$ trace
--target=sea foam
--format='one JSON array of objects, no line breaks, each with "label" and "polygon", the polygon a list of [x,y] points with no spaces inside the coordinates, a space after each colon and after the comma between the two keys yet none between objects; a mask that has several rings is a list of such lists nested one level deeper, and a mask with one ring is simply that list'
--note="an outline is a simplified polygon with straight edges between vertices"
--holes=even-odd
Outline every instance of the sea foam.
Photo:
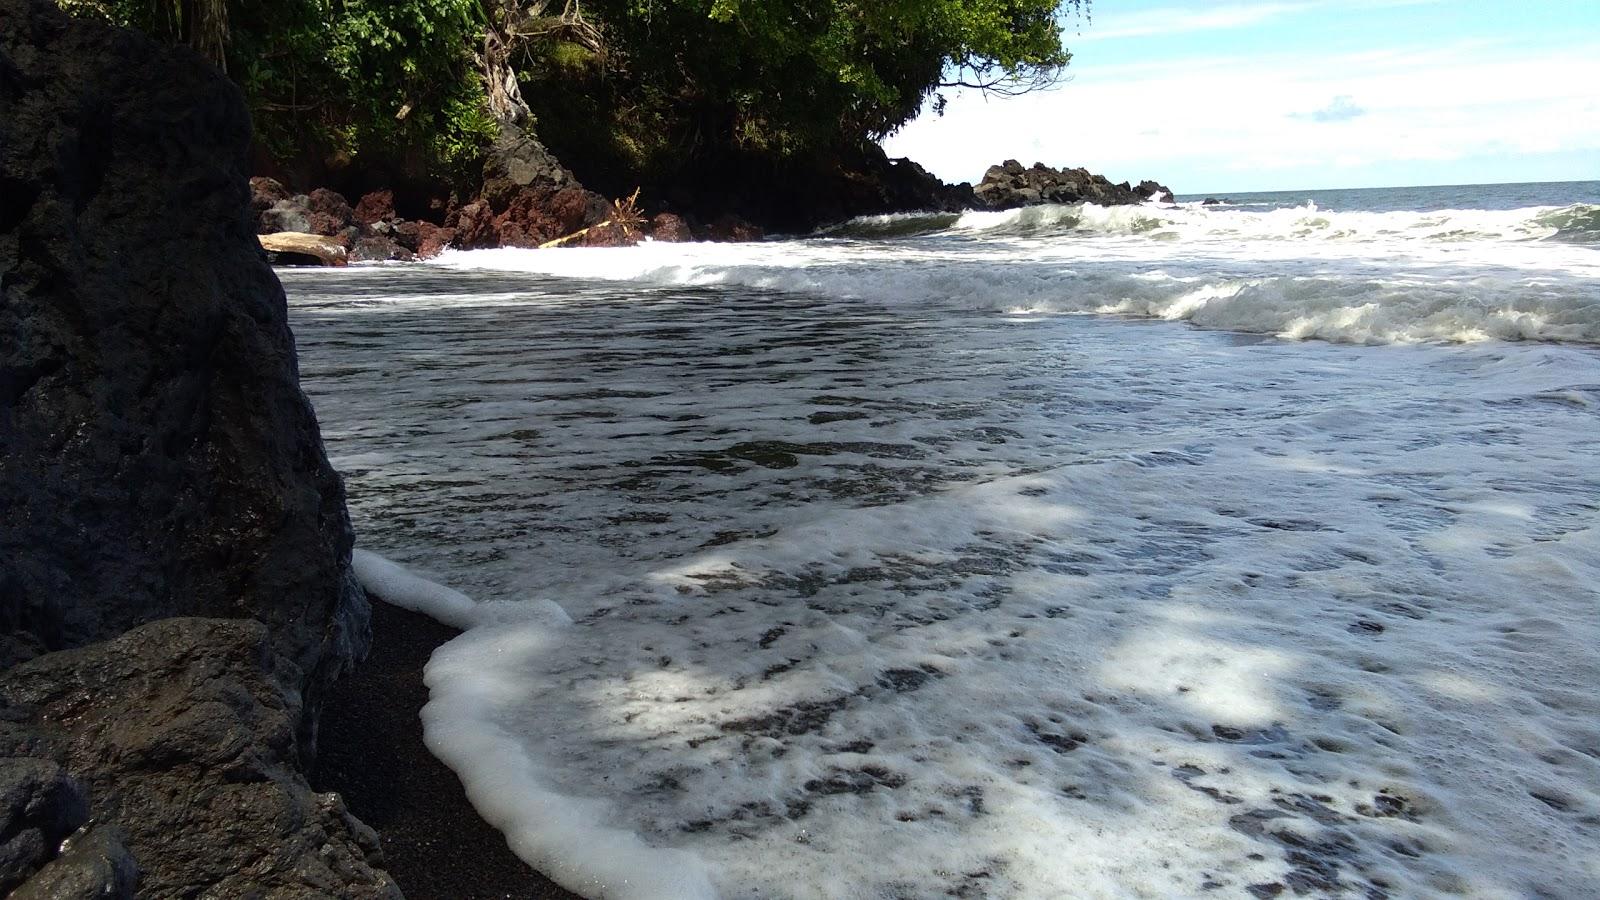
[{"label": "sea foam", "polygon": [[[1600,891],[1599,613],[1600,485],[1594,474],[1600,362],[1591,347],[1520,343],[1371,347],[1280,341],[1117,318],[996,311],[952,301],[878,303],[799,290],[667,286],[422,267],[387,273],[289,275],[304,369],[366,548],[400,560],[474,599],[359,564],[372,589],[472,626],[429,664],[425,736],[521,856],[587,896],[1161,896],[1286,891],[1404,896],[1588,896]],[[583,267],[650,256],[549,253]],[[762,248],[707,248],[726,264]]]},{"label": "sea foam", "polygon": [[1598,213],[1590,207],[1424,213],[1321,212],[1312,207],[1251,212],[1182,207],[1041,206],[998,213],[886,217],[860,221],[841,232],[876,238],[825,237],[796,242],[726,245],[657,245],[556,254],[510,249],[445,254],[436,265],[462,270],[519,272],[660,286],[738,287],[850,298],[888,305],[947,305],[1036,313],[1119,315],[1184,321],[1200,327],[1353,343],[1472,342],[1491,340],[1600,341],[1600,256],[1591,245],[1554,240],[1560,233],[1583,234]]},{"label": "sea foam", "polygon": [[550,601],[499,605],[500,617],[485,616],[486,610],[458,591],[422,577],[374,553],[357,548],[353,555],[353,570],[365,590],[382,601],[425,614],[445,624],[471,630],[437,650],[423,672],[431,697],[420,714],[428,750],[458,772],[469,800],[484,819],[502,831],[518,856],[557,882],[587,896],[617,900],[641,898],[710,898],[716,896],[703,865],[689,853],[648,847],[633,831],[605,825],[607,801],[564,794],[541,779],[538,763],[519,740],[496,723],[498,709],[525,696],[526,686],[509,678],[504,667],[485,665],[485,659],[504,661],[547,653],[571,622],[559,606]]}]

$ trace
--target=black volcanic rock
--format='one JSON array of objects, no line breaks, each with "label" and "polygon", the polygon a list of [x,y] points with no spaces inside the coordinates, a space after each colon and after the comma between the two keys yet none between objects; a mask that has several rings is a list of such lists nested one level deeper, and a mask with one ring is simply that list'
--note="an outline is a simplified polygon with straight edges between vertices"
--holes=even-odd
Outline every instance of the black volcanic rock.
[{"label": "black volcanic rock", "polygon": [[[238,90],[195,56],[109,26],[70,20],[48,0],[0,0],[0,889],[22,898],[159,897],[399,898],[399,890],[378,866],[376,837],[333,796],[312,793],[300,771],[314,744],[317,706],[334,679],[367,651],[370,609],[350,570],[351,533],[341,482],[327,462],[311,407],[301,392],[285,299],[255,236],[255,216],[288,201],[281,187],[261,182],[254,205],[244,172],[250,125]],[[348,206],[322,195],[322,217],[348,217]]]},{"label": "black volcanic rock", "polygon": [[1087,202],[1104,206],[1138,204],[1159,196],[1170,199],[1172,191],[1152,180],[1142,181],[1136,189],[1125,182],[1114,184],[1103,176],[1091,173],[1084,168],[1056,169],[1037,163],[1027,169],[1015,160],[1007,160],[1001,164],[989,167],[982,181],[972,190],[979,205],[986,209],[1001,210],[1045,203],[1069,204]]},{"label": "black volcanic rock", "polygon": [[502,209],[510,205],[517,195],[528,189],[542,189],[549,193],[577,185],[577,180],[533,135],[510,123],[502,123],[493,145],[488,150],[484,164],[481,197],[494,207]]},{"label": "black volcanic rock", "polygon": [[[54,844],[84,819],[56,771],[73,772],[86,783],[94,820],[117,829],[92,840],[84,833],[26,884],[34,896],[66,896],[67,886],[128,884],[137,864],[139,897],[274,897],[283,900],[324,897],[399,900],[401,892],[379,867],[378,836],[348,813],[338,795],[313,793],[300,771],[295,730],[301,717],[300,672],[274,650],[266,628],[254,620],[173,618],[142,626],[112,641],[44,655],[0,675],[0,758],[26,752],[46,759],[7,759],[0,767],[33,766],[36,774],[25,785],[42,798],[33,822]],[[75,817],[48,813],[59,806]]]},{"label": "black volcanic rock", "polygon": [[0,0],[0,511],[0,657],[18,658],[110,638],[142,623],[171,616],[254,617],[269,626],[274,647],[298,668],[313,711],[321,688],[366,651],[369,609],[348,568],[352,537],[340,480],[326,460],[313,411],[300,390],[284,295],[255,238],[245,164],[250,125],[240,93],[228,81],[188,51],[163,48],[130,31],[69,19],[45,0]]},{"label": "black volcanic rock", "polygon": [[91,825],[65,840],[61,854],[9,896],[9,900],[130,900],[134,899],[139,872],[135,861],[126,846],[126,832],[117,826]]},{"label": "black volcanic rock", "polygon": [[82,785],[55,761],[23,755],[15,757],[0,757],[0,893],[8,893],[25,881],[36,869],[54,855],[56,847],[87,820],[89,813],[88,799]]}]

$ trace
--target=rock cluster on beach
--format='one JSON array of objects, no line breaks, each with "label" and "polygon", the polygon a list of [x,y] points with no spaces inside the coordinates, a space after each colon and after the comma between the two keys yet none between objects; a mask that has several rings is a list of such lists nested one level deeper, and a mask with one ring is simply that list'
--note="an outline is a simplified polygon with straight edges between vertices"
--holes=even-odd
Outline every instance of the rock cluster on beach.
[{"label": "rock cluster on beach", "polygon": [[1025,168],[1017,160],[1007,160],[989,168],[973,192],[980,204],[987,209],[1001,210],[1045,203],[1066,204],[1088,202],[1104,206],[1138,204],[1154,199],[1170,201],[1173,195],[1169,188],[1147,179],[1134,187],[1127,182],[1113,183],[1103,176],[1091,173],[1083,168],[1056,169],[1036,162],[1032,167]]},{"label": "rock cluster on beach", "polygon": [[648,217],[627,198],[610,200],[583,187],[534,137],[507,123],[486,156],[481,187],[470,201],[446,203],[437,222],[399,217],[392,189],[365,193],[352,208],[346,197],[325,187],[295,195],[271,177],[250,178],[256,232],[261,235],[292,233],[318,236],[324,240],[296,247],[287,243],[280,249],[269,246],[277,263],[317,262],[324,264],[429,258],[447,248],[478,249],[501,247],[535,248],[558,242],[566,246],[626,246],[647,238],[658,241],[717,240],[760,240],[762,230],[736,217],[724,217],[695,228],[684,218],[666,211]]},{"label": "rock cluster on beach", "polygon": [[[326,188],[294,195],[272,178],[251,178],[253,208],[259,234],[301,233],[319,238],[270,246],[276,262],[336,264],[365,261],[428,258],[447,248],[542,247],[559,241],[563,246],[624,246],[647,238],[658,241],[745,241],[762,239],[763,229],[733,214],[702,221],[665,211],[647,217],[624,199],[610,200],[583,187],[532,135],[506,125],[487,155],[481,185],[470,201],[444,203],[434,221],[400,218],[392,190],[368,192],[352,207],[343,196]],[[852,172],[818,179],[799,218],[815,222],[838,222],[860,215],[915,211],[1001,210],[1051,203],[1138,204],[1154,200],[1171,200],[1173,191],[1156,181],[1114,183],[1083,168],[1056,169],[1038,163],[1026,168],[1013,159],[989,168],[979,185],[945,184],[910,159],[889,159],[880,151],[865,154]],[[729,175],[722,202],[737,209],[762,207],[738,187],[751,179]],[[784,197],[794,193],[794,185],[785,185]]]},{"label": "rock cluster on beach", "polygon": [[376,845],[334,796],[313,794],[300,771],[314,747],[319,703],[333,680],[367,652],[369,607],[349,568],[352,536],[340,480],[327,461],[312,409],[301,391],[284,295],[259,247],[245,171],[250,124],[238,90],[188,51],[165,49],[132,32],[67,19],[49,0],[0,0],[0,378],[0,799],[0,888],[25,896],[399,896],[377,863]]},{"label": "rock cluster on beach", "polygon": [[[364,193],[353,207],[342,194],[323,188],[295,195],[273,178],[250,179],[256,226],[259,235],[304,234],[308,237],[263,242],[278,263],[342,264],[352,262],[429,258],[447,248],[478,249],[502,247],[625,246],[647,238],[656,241],[749,241],[763,238],[762,228],[730,213],[705,221],[664,211],[648,216],[629,197],[612,200],[586,188],[532,134],[508,123],[486,155],[481,180],[468,201],[434,202],[433,221],[399,217],[392,189]],[[813,222],[839,222],[861,215],[916,211],[1001,210],[1048,203],[1136,204],[1173,197],[1170,189],[1154,181],[1114,183],[1083,168],[1056,169],[1037,163],[1027,169],[1013,159],[990,168],[978,186],[944,183],[910,159],[889,159],[880,149],[870,148],[850,168],[811,177],[811,190],[803,192],[803,209],[789,211],[787,218]],[[729,172],[724,182],[702,189],[727,208],[766,209],[751,186],[765,185],[778,196],[795,197],[795,184],[775,185],[749,173]],[[666,192],[686,206],[696,201],[680,186]],[[767,208],[775,222],[786,215]]]}]

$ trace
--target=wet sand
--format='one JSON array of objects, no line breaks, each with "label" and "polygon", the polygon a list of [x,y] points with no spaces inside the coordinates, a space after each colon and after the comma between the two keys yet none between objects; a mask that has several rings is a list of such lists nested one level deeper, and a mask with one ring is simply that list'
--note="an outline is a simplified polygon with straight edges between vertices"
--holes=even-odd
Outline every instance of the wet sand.
[{"label": "wet sand", "polygon": [[509,850],[502,834],[480,819],[467,800],[456,775],[426,750],[418,714],[428,695],[421,674],[432,651],[457,633],[426,617],[379,602],[373,602],[373,649],[367,661],[337,683],[322,712],[318,760],[310,775],[315,789],[341,793],[352,813],[380,833],[385,865],[410,900],[483,900],[487,898],[578,899],[524,864]]}]

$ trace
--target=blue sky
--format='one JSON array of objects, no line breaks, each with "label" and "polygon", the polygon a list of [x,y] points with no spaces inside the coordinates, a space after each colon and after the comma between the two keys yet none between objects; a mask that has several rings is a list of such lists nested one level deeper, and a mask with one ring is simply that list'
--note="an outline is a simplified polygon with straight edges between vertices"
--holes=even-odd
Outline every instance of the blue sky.
[{"label": "blue sky", "polygon": [[1068,80],[1054,89],[1015,98],[987,98],[972,92],[945,92],[949,102],[943,118],[927,112],[884,143],[891,156],[910,156],[946,180],[975,181],[988,165],[1006,158],[1087,167],[1119,181],[1156,178],[1182,193],[1560,180],[1600,180],[1600,0],[1526,0],[1518,3],[1439,0],[1276,0],[1249,2],[1098,0],[1089,19],[1068,18],[1065,42],[1074,55]]}]

